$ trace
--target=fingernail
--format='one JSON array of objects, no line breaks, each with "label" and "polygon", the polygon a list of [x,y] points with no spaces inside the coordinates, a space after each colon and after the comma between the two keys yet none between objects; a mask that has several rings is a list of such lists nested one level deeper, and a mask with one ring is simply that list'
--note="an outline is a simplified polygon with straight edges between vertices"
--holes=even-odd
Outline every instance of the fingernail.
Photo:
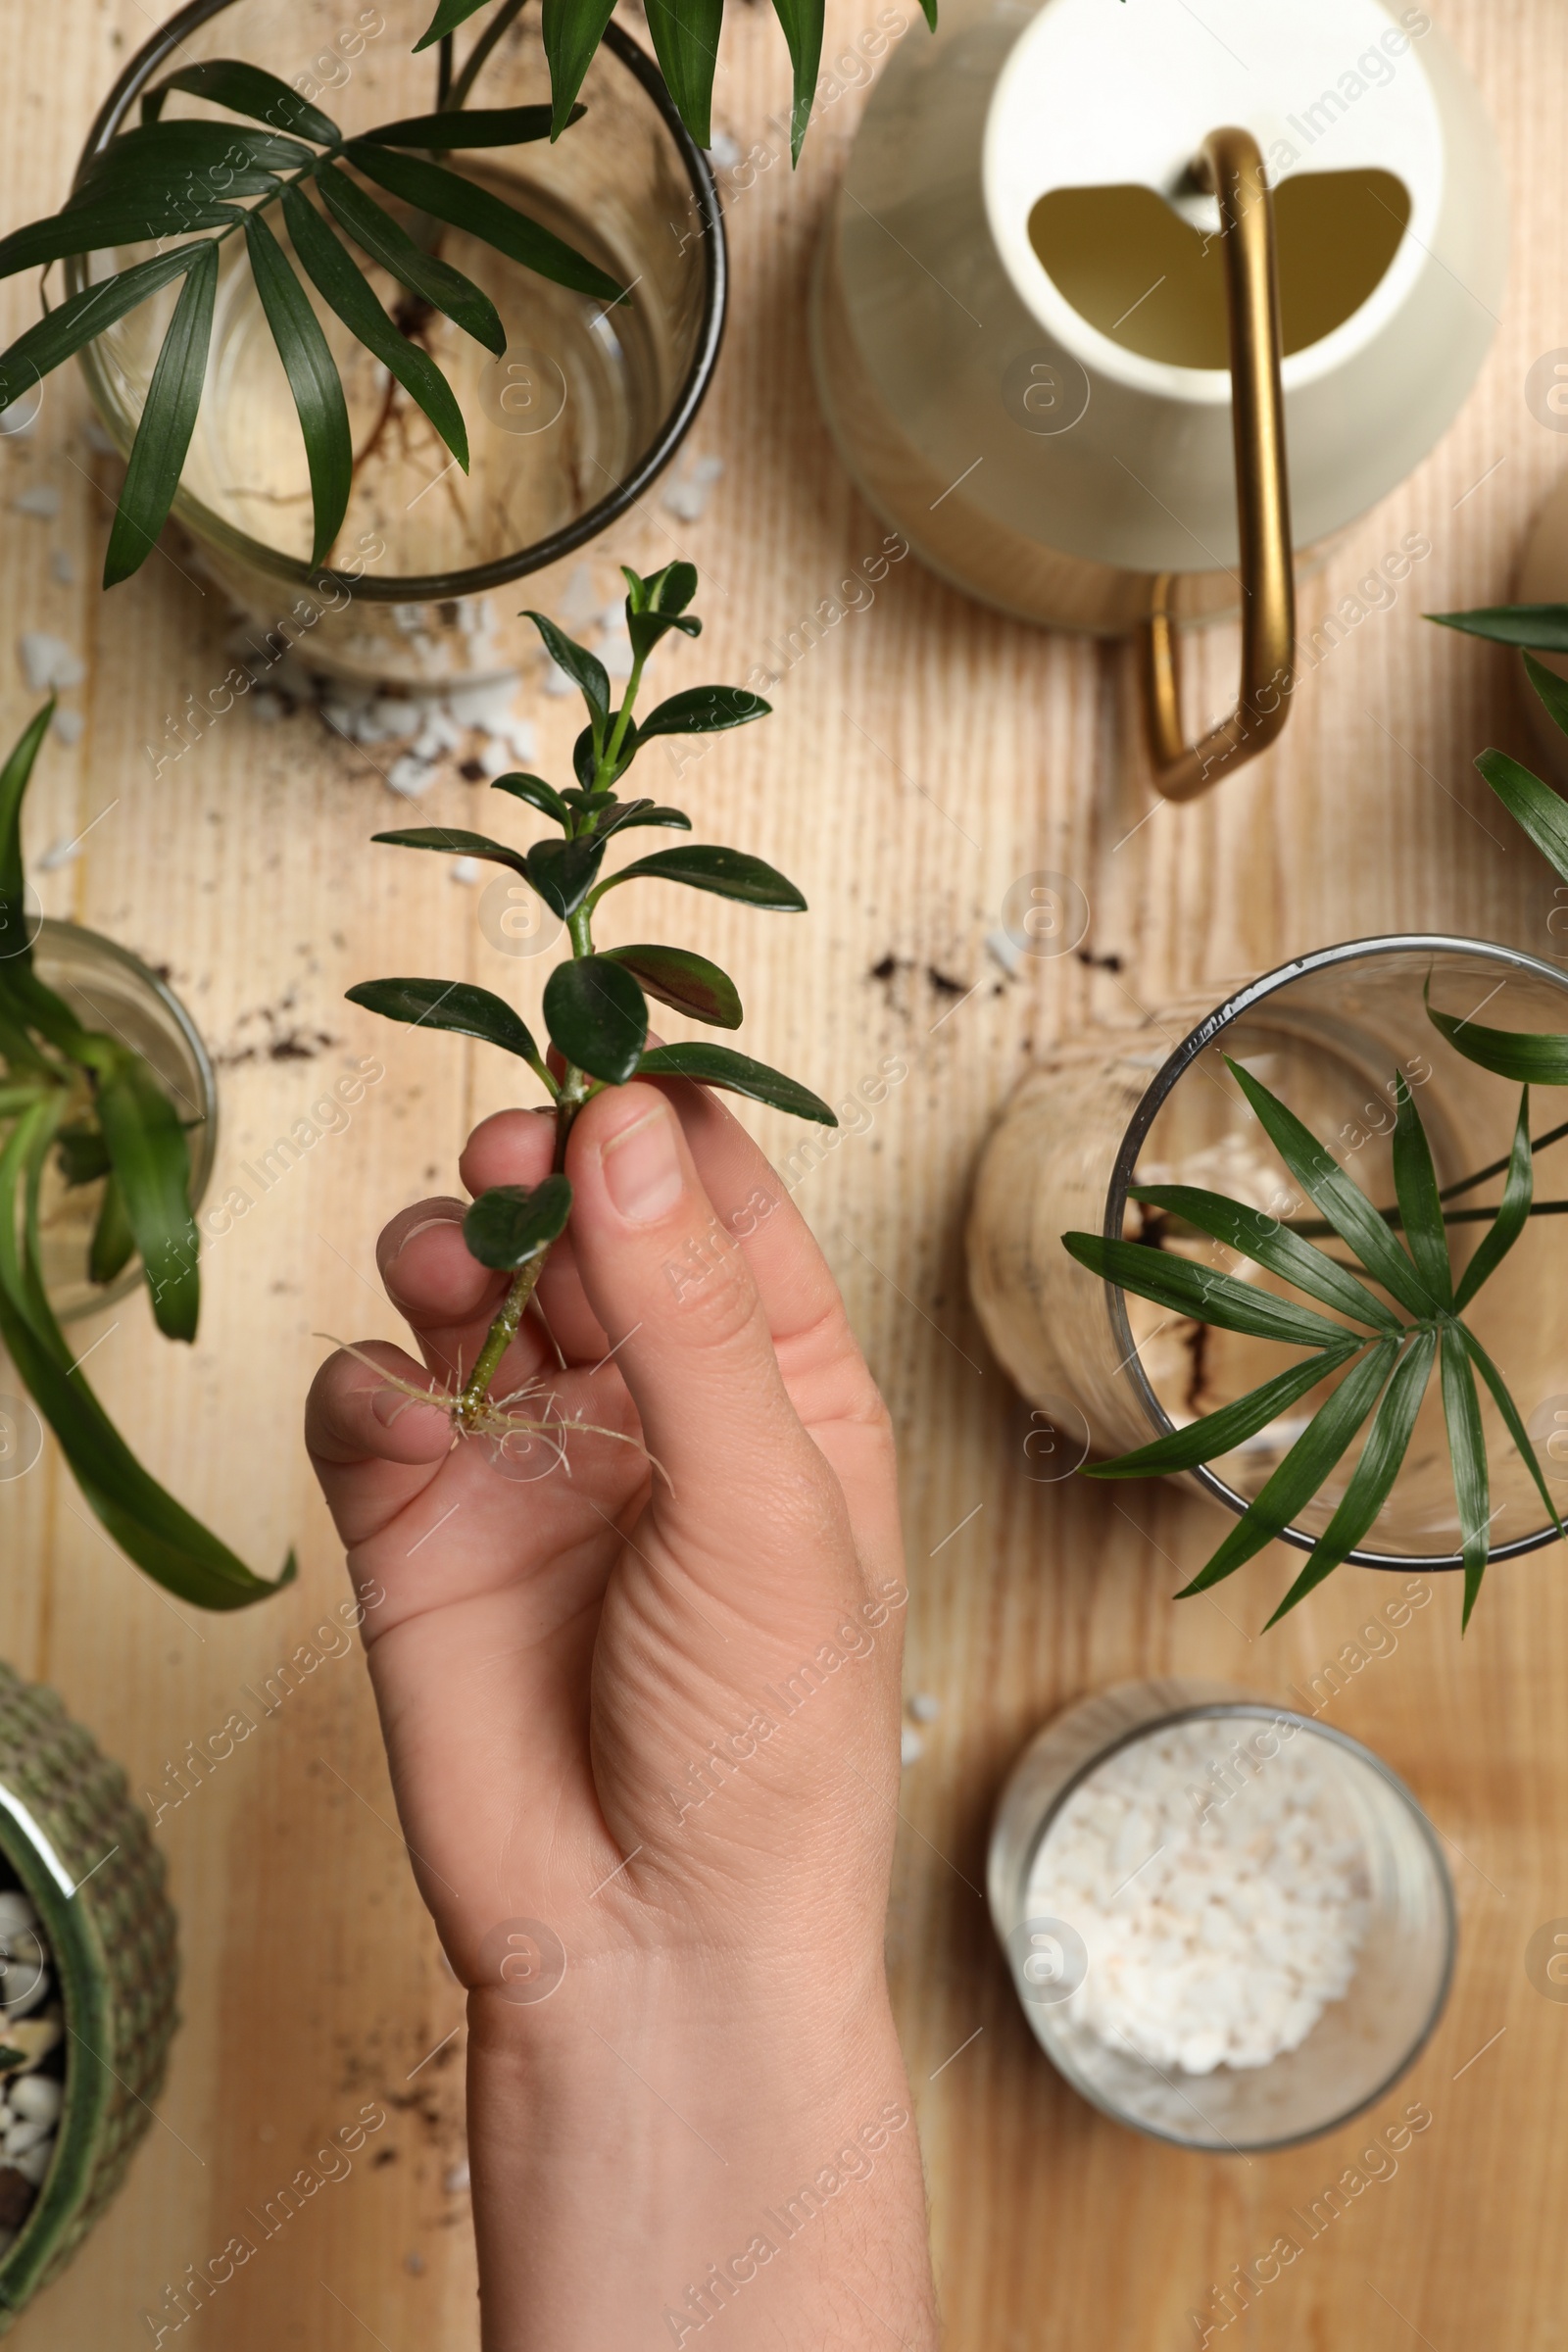
[{"label": "fingernail", "polygon": [[653,1222],[672,1208],[683,1190],[683,1175],[678,1155],[672,1115],[662,1102],[604,1145],[602,1155],[605,1180],[612,1204],[627,1221],[637,1224]]},{"label": "fingernail", "polygon": [[427,1231],[438,1226],[461,1225],[464,1213],[459,1207],[451,1211],[427,1217],[419,1222],[404,1236],[396,1252],[388,1262],[388,1269],[396,1265],[415,1240]]}]

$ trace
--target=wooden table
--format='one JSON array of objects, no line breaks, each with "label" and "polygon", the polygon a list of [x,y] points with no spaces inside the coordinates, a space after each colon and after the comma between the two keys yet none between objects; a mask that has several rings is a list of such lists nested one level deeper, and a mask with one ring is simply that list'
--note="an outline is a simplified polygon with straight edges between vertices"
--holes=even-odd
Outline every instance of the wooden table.
[{"label": "wooden table", "polygon": [[[1408,531],[1432,541],[1393,610],[1369,612],[1305,680],[1281,749],[1191,808],[1149,810],[1124,654],[1004,623],[905,563],[786,674],[769,724],[723,743],[686,781],[701,828],[772,858],[804,885],[813,912],[786,924],[687,899],[681,914],[743,980],[751,1048],[838,1097],[893,1054],[909,1074],[798,1191],[846,1290],[901,1436],[910,1581],[907,1686],[942,1701],[906,1788],[890,1937],[898,2008],[918,2105],[948,2341],[960,2352],[1174,2352],[1200,2338],[1190,2317],[1412,2098],[1434,2122],[1218,2342],[1387,2352],[1568,2341],[1568,2159],[1557,2139],[1568,2011],[1538,1996],[1522,1966],[1530,1933],[1568,1908],[1568,1586],[1554,1550],[1496,1571],[1465,1643],[1449,1584],[1326,1710],[1408,1777],[1446,1839],[1463,1916],[1458,1984],[1435,2042],[1379,2112],[1328,2140],[1255,2162],[1173,2153],[1107,2124],[1064,2088],[1026,2032],[979,1899],[988,1821],[999,1781],[1028,1733],[1066,1699],[1126,1675],[1202,1671],[1286,1695],[1352,1642],[1388,1585],[1346,1570],[1270,1638],[1255,1638],[1280,1563],[1257,1563],[1209,1605],[1170,1597],[1215,1538],[1216,1512],[1162,1486],[1108,1492],[1033,1482],[1025,1414],[988,1354],[966,1301],[960,1240],[969,1171],[997,1107],[1047,1042],[1326,942],[1406,927],[1456,929],[1552,955],[1553,880],[1470,769],[1482,746],[1529,747],[1509,661],[1423,625],[1421,611],[1504,599],[1527,523],[1568,452],[1524,405],[1530,363],[1568,339],[1568,18],[1557,0],[1438,0],[1501,131],[1517,243],[1502,323],[1479,387],[1432,460],[1358,526],[1301,601],[1308,630]],[[382,858],[366,837],[397,814],[373,766],[302,710],[268,727],[241,711],[154,779],[167,717],[225,668],[223,612],[163,560],[106,599],[95,586],[109,511],[78,382],[54,378],[35,433],[0,446],[0,497],[43,478],[63,493],[58,521],[8,514],[0,581],[0,729],[8,741],[31,707],[14,653],[23,627],[52,629],[86,655],[85,734],[46,753],[29,811],[33,855],[91,828],[78,858],[37,878],[45,902],[168,966],[222,1065],[221,1188],[364,1050],[388,1055],[389,1077],[212,1252],[196,1358],[155,1341],[139,1298],[86,1331],[101,1391],[148,1458],[260,1565],[300,1544],[300,1584],[277,1602],[223,1620],[172,1606],[110,1548],[55,1458],[0,1494],[3,1654],[55,1684],[158,1805],[172,1765],[305,1640],[343,1591],[339,1553],[302,1458],[298,1415],[323,1332],[390,1333],[371,1280],[373,1232],[398,1204],[453,1183],[460,1139],[505,1093],[497,1056],[423,1040],[398,1054],[342,992],[382,969],[462,973],[534,997],[544,965],[504,964],[475,934],[472,896],[425,861]],[[462,2004],[408,1878],[361,1663],[326,1661],[159,1827],[184,1930],[184,2023],[161,2112],[115,2211],[14,2335],[22,2352],[106,2352],[149,2340],[142,2320],[367,2099],[390,2110],[387,2128],[193,2328],[227,2352],[414,2352],[476,2341],[462,2117]],[[808,260],[860,100],[848,90],[814,127],[798,176],[775,165],[731,203],[736,300],[716,386],[690,446],[726,466],[702,519],[684,523],[654,496],[603,548],[650,567],[680,550],[705,570],[706,675],[741,678],[883,538],[826,445],[805,356]],[[31,11],[0,153],[7,227],[57,204],[98,95],[151,22],[136,0],[57,0]],[[982,944],[1011,880],[1040,867],[1076,876],[1094,910],[1086,954],[1002,975]],[[745,153],[788,95],[781,39],[760,8],[728,24],[715,121]],[[1226,701],[1236,648],[1223,627],[1194,657],[1193,700]],[[547,772],[565,765],[571,714],[525,684]],[[449,771],[424,804],[431,819],[466,820],[473,791]],[[871,21],[871,0],[842,0],[834,49]],[[7,318],[26,315],[31,283],[10,283]]]}]

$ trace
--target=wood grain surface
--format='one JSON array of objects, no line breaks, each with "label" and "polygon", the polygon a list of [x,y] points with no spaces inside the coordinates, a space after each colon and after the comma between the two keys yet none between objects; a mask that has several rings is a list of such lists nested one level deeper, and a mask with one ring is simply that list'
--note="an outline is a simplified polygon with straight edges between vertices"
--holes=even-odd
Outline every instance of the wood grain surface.
[{"label": "wood grain surface", "polygon": [[[979,1897],[994,1794],[1021,1742],[1064,1700],[1127,1675],[1205,1672],[1285,1697],[1342,1653],[1390,1595],[1386,1582],[1347,1569],[1267,1640],[1256,1636],[1284,1562],[1258,1561],[1209,1603],[1170,1598],[1216,1538],[1217,1513],[1167,1489],[1038,1484],[1025,1413],[987,1352],[966,1300],[959,1243],[970,1171],[990,1121],[1042,1044],[1329,942],[1401,928],[1449,928],[1553,955],[1554,878],[1499,814],[1470,762],[1489,740],[1530,754],[1509,660],[1423,624],[1421,612],[1505,598],[1528,523],[1568,454],[1525,404],[1527,369],[1568,339],[1568,17],[1558,0],[1437,0],[1500,130],[1516,238],[1504,313],[1482,380],[1443,444],[1302,588],[1305,633],[1410,531],[1433,553],[1305,675],[1281,748],[1190,808],[1151,806],[1125,653],[999,621],[905,563],[786,672],[768,724],[719,741],[683,780],[700,831],[753,848],[801,881],[812,912],[785,922],[687,897],[680,919],[741,978],[750,1049],[840,1100],[892,1055],[908,1074],[799,1185],[900,1429],[910,1587],[907,1686],[942,1702],[905,1788],[889,1942],[899,2018],[915,2088],[948,2339],[955,2352],[1179,2352],[1214,2286],[1254,2258],[1411,2098],[1433,2123],[1216,2341],[1296,2352],[1555,2348],[1568,2338],[1568,2154],[1559,2132],[1568,2015],[1526,1981],[1529,1936],[1568,1908],[1568,1587],[1555,1549],[1496,1572],[1462,1645],[1456,1590],[1440,1582],[1387,1656],[1362,1658],[1325,1711],[1408,1778],[1447,1841],[1463,1918],[1458,1983],[1436,2040],[1382,2109],[1328,2140],[1254,2161],[1174,2153],[1102,2121],[1058,2081],[1020,2018]],[[157,1804],[172,1765],[307,1640],[344,1591],[339,1553],[302,1456],[299,1410],[322,1340],[394,1330],[373,1283],[373,1234],[401,1203],[453,1186],[464,1133],[506,1095],[497,1057],[448,1039],[395,1038],[342,1002],[352,980],[391,969],[466,974],[536,1004],[545,966],[498,957],[443,865],[367,849],[396,809],[374,765],[302,710],[268,726],[243,708],[155,776],[168,717],[223,674],[226,614],[190,575],[177,541],[108,599],[98,589],[113,468],[90,445],[80,383],[62,373],[31,435],[0,443],[0,735],[32,708],[15,654],[23,628],[51,629],[85,656],[81,740],[48,748],[29,808],[32,856],[90,827],[77,859],[36,876],[46,909],[100,928],[170,971],[221,1065],[220,1190],[364,1052],[382,1055],[387,1077],[208,1253],[202,1338],[193,1357],[157,1341],[139,1298],[82,1330],[101,1391],[150,1462],[262,1567],[301,1545],[299,1586],[230,1620],[172,1606],[97,1533],[55,1454],[0,1493],[0,1646],[22,1671],[53,1682]],[[369,2099],[389,2123],[180,2336],[236,2352],[460,2352],[477,2342],[461,2105],[462,2004],[409,1880],[361,1661],[323,1660],[159,1827],[184,1930],[184,2020],[165,2099],[123,2195],[72,2270],[17,2327],[18,2352],[111,2352],[150,2340],[143,2318]],[[808,377],[805,306],[811,245],[862,101],[848,87],[813,127],[804,164],[728,172],[735,303],[715,387],[689,446],[725,466],[702,519],[683,522],[656,492],[596,551],[596,565],[690,556],[705,571],[703,675],[742,678],[884,539],[828,446]],[[153,22],[135,0],[55,0],[26,14],[0,146],[6,226],[55,207],[99,94]],[[1075,877],[1093,908],[1085,952],[1004,977],[983,947],[1009,883],[1042,867]],[[784,48],[767,11],[732,10],[714,122],[745,157],[788,95]],[[547,772],[564,765],[575,722],[532,667],[521,690]],[[1226,705],[1237,647],[1223,624],[1191,653],[1190,707]],[[449,768],[423,806],[431,821],[468,819],[475,793]],[[835,0],[830,58],[871,21],[871,0]],[[53,522],[10,511],[40,479],[62,493]],[[31,280],[4,287],[7,329],[30,314]],[[763,1117],[758,1132],[787,1155],[800,1131]]]}]

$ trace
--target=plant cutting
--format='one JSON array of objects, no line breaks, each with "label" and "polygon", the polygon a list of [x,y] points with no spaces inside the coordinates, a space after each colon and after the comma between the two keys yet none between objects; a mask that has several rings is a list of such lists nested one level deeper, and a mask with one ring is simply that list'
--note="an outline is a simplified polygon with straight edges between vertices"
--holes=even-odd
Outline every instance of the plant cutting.
[{"label": "plant cutting", "polygon": [[[694,566],[677,562],[646,579],[623,565],[632,666],[618,707],[603,663],[542,613],[529,612],[550,656],[582,693],[588,718],[573,747],[575,784],[559,789],[531,772],[504,774],[491,787],[531,808],[561,829],[523,851],[464,828],[425,826],[377,834],[378,843],[495,861],[520,878],[566,930],[570,956],[551,972],[543,992],[544,1020],[556,1067],[513,1006],[491,992],[465,982],[404,977],[362,982],[347,993],[350,1001],[391,1019],[481,1039],[524,1062],[547,1092],[557,1122],[553,1172],[535,1187],[496,1186],[474,1200],[463,1223],[467,1250],[480,1263],[512,1279],[473,1367],[446,1395],[455,1440],[481,1435],[498,1444],[550,1431],[549,1423],[524,1410],[539,1384],[496,1398],[492,1381],[525,1315],[552,1245],[567,1227],[573,1194],[564,1166],[573,1120],[593,1094],[635,1078],[684,1078],[726,1090],[830,1127],[838,1124],[832,1108],[799,1082],[721,1044],[699,1041],[648,1046],[649,995],[710,1026],[733,1031],[744,1018],[739,994],[727,973],[691,949],[662,943],[599,949],[592,918],[607,894],[638,878],[669,880],[765,910],[801,912],[807,905],[799,890],[768,863],[724,846],[685,844],[656,852],[603,876],[606,853],[614,838],[645,827],[691,831],[685,811],[616,792],[641,750],[658,738],[721,732],[765,716],[771,706],[746,688],[710,685],[684,690],[634,717],[646,662],[666,634],[699,635],[702,623],[689,608],[698,584]],[[428,1403],[428,1391],[406,1392]]]},{"label": "plant cutting", "polygon": [[[1321,1224],[1295,1225],[1202,1187],[1135,1184],[1128,1198],[1283,1281],[1317,1306],[1301,1304],[1160,1247],[1073,1231],[1062,1237],[1070,1255],[1103,1280],[1203,1325],[1276,1342],[1306,1352],[1285,1370],[1224,1407],[1085,1473],[1098,1478],[1124,1479],[1193,1469],[1243,1445],[1331,1378],[1335,1386],[1183,1595],[1208,1591],[1287,1529],[1325,1484],[1359,1433],[1367,1431],[1341,1501],[1268,1625],[1276,1623],[1356,1549],[1395,1488],[1432,1374],[1437,1370],[1460,1529],[1467,1626],[1488,1564],[1492,1516],[1488,1460],[1475,1376],[1479,1372],[1559,1535],[1564,1531],[1520,1413],[1496,1366],[1463,1316],[1524,1231],[1534,1203],[1528,1085],[1522,1094],[1511,1149],[1504,1162],[1440,1192],[1426,1129],[1402,1071],[1393,1079],[1395,1206],[1380,1209],[1284,1102],[1235,1058],[1226,1065],[1292,1178],[1320,1212]],[[1445,1201],[1500,1171],[1505,1179],[1496,1211],[1451,1210]],[[1464,1270],[1452,1267],[1448,1227],[1480,1217],[1488,1228]],[[1313,1230],[1338,1237],[1349,1257],[1333,1255],[1309,1237]]]},{"label": "plant cutting", "polygon": [[22,849],[22,812],[25,789],[55,707],[51,700],[31,720],[0,770],[0,1338],[43,1419],[52,1427],[85,1499],[113,1539],[143,1570],[172,1592],[208,1608],[233,1609],[263,1598],[294,1578],[292,1552],[276,1584],[261,1579],[144,1470],[105,1413],[56,1317],[45,1287],[39,1200],[50,1160],[68,1189],[101,1183],[101,1200],[87,1256],[92,1283],[107,1289],[138,1255],[158,1327],[168,1339],[191,1343],[196,1336],[200,1302],[199,1240],[190,1199],[190,1152],[180,1116],[148,1059],[122,1036],[87,1026],[36,971]]}]

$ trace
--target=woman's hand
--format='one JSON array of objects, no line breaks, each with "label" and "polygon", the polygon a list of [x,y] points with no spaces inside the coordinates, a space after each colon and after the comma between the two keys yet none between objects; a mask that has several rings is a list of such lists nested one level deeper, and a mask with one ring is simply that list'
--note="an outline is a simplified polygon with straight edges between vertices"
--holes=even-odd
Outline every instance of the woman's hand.
[{"label": "woman's hand", "polygon": [[[453,1445],[450,1421],[344,1351],[322,1367],[308,1408],[311,1450],[351,1558],[405,1836],[448,1955],[470,1991],[469,2132],[487,2352],[604,2352],[695,2340],[727,2317],[730,2342],[752,2348],[934,2344],[919,2158],[884,1984],[882,1938],[897,1797],[903,1569],[889,1423],[820,1254],[774,1172],[726,1110],[701,1089],[631,1084],[591,1101],[569,1138],[573,1222],[548,1262],[531,1315],[491,1387],[549,1433]],[[407,1209],[380,1237],[382,1278],[420,1345],[423,1368],[384,1342],[362,1351],[405,1385],[454,1387],[472,1364],[507,1285],[466,1253],[458,1200]],[[553,1119],[509,1111],[476,1129],[461,1166],[468,1190],[538,1182],[551,1165]]]}]

